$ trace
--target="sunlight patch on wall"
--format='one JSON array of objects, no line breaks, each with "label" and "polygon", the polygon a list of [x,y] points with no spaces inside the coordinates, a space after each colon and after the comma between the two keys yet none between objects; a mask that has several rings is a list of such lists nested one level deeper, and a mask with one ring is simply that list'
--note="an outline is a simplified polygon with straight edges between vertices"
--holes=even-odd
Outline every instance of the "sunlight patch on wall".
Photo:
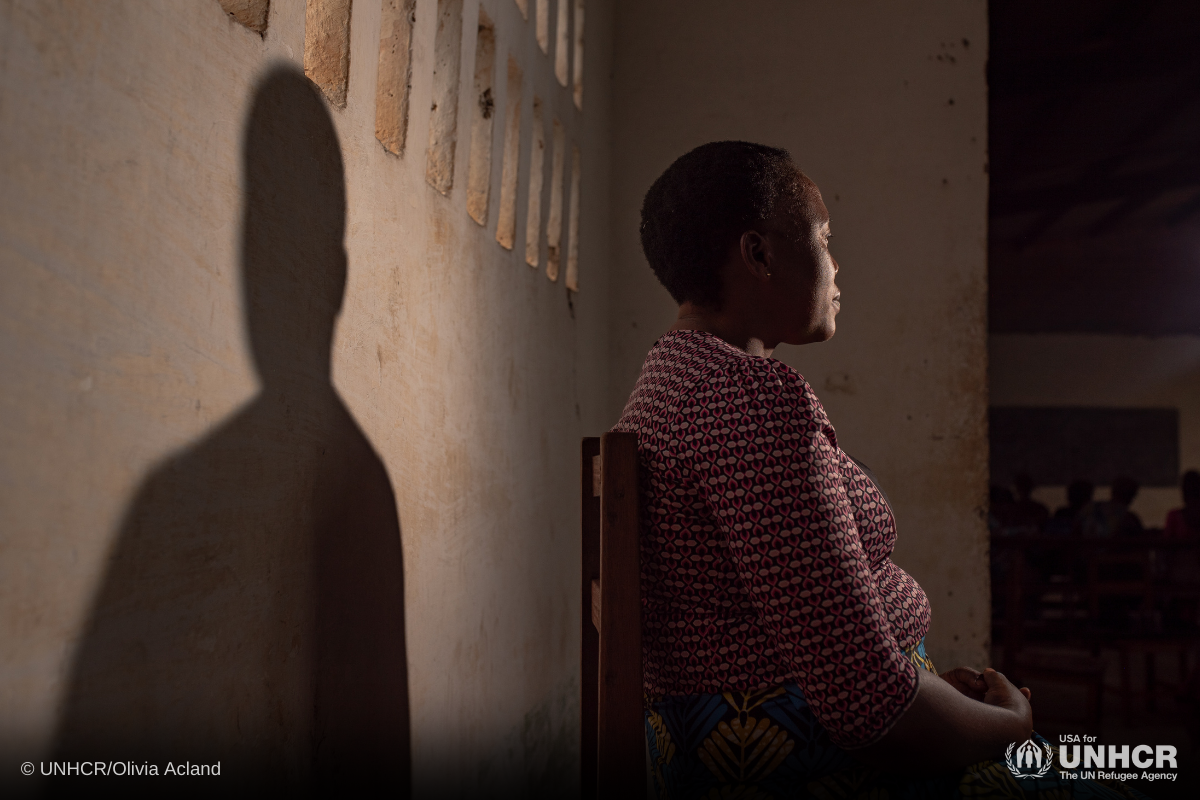
[{"label": "sunlight patch on wall", "polygon": [[457,121],[462,35],[462,0],[439,0],[437,26],[434,43],[433,99],[431,108],[430,129],[426,176],[427,182],[444,195],[449,194],[453,181],[455,150],[457,135]]},{"label": "sunlight patch on wall", "polygon": [[569,12],[570,0],[558,0],[556,26],[555,65],[555,76],[561,86],[566,87],[568,83],[569,45]]},{"label": "sunlight patch on wall", "polygon": [[321,90],[331,105],[340,109],[346,108],[347,99],[350,44],[351,0],[308,0],[306,7],[304,58],[304,72]]},{"label": "sunlight patch on wall", "polygon": [[557,282],[561,258],[561,243],[563,223],[563,189],[565,158],[565,131],[556,117],[553,121],[553,147],[550,204],[547,228],[547,264],[546,275],[549,280]]},{"label": "sunlight patch on wall", "polygon": [[570,206],[568,222],[568,236],[567,259],[565,282],[567,289],[578,292],[579,232],[580,212],[581,154],[578,146],[572,146],[572,163],[570,197]]},{"label": "sunlight patch on wall", "polygon": [[267,27],[269,6],[269,0],[219,0],[222,9],[236,21],[251,30],[260,34],[264,33]]},{"label": "sunlight patch on wall", "polygon": [[376,93],[376,137],[386,150],[396,155],[402,155],[405,147],[409,113],[412,65],[412,33],[415,22],[415,0],[383,0],[381,22],[378,71]]},{"label": "sunlight patch on wall", "polygon": [[548,54],[549,50],[549,0],[536,0],[536,18],[535,22],[536,40],[541,50],[544,54]]},{"label": "sunlight patch on wall", "polygon": [[516,223],[516,205],[519,159],[520,127],[520,111],[522,96],[522,71],[515,59],[509,56],[506,95],[505,138],[501,180],[499,216],[495,240],[504,248],[511,250],[514,246]]},{"label": "sunlight patch on wall", "polygon": [[537,267],[539,263],[542,192],[544,182],[545,138],[542,105],[541,99],[535,96],[533,102],[529,178],[529,189],[525,243],[525,262],[532,267]]},{"label": "sunlight patch on wall", "polygon": [[575,0],[574,17],[574,42],[573,65],[573,100],[577,109],[582,110],[583,94],[583,65],[584,43],[584,0]]},{"label": "sunlight patch on wall", "polygon": [[493,86],[495,59],[495,27],[484,10],[480,6],[474,73],[474,102],[472,112],[471,141],[468,168],[467,210],[472,219],[480,225],[486,225],[489,195],[493,123],[495,104]]}]

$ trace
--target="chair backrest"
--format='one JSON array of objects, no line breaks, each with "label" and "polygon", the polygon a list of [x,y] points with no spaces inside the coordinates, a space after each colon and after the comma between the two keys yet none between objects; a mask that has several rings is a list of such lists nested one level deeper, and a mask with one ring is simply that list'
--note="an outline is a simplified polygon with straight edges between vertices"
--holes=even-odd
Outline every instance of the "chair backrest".
[{"label": "chair backrest", "polygon": [[636,434],[609,432],[598,438],[584,438],[582,446],[582,561],[581,582],[582,598],[581,715],[582,797],[637,797],[646,794],[645,733],[642,666]]},{"label": "chair backrest", "polygon": [[1139,549],[1122,552],[1096,552],[1091,555],[1088,565],[1088,581],[1087,586],[1090,604],[1090,612],[1093,619],[1099,618],[1101,599],[1105,597],[1121,597],[1138,599],[1140,610],[1149,611],[1153,606],[1153,563],[1150,549]]}]

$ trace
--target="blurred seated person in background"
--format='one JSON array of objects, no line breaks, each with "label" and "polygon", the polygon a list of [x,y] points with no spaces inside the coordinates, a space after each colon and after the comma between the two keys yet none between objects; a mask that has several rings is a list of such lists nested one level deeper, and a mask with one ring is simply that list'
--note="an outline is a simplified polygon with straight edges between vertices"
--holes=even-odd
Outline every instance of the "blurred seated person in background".
[{"label": "blurred seated person in background", "polygon": [[[1169,511],[1166,518],[1165,535],[1172,538],[1192,538],[1200,536],[1200,472],[1189,470],[1182,475],[1181,485],[1184,507]],[[1171,549],[1166,572],[1170,583],[1190,584],[1200,583],[1200,555],[1194,545]],[[1195,597],[1184,596],[1171,598],[1167,612],[1167,621],[1182,627],[1195,629],[1200,621],[1200,605]],[[1198,665],[1188,682],[1188,692],[1183,696],[1192,713],[1192,722],[1200,731],[1200,665]]]},{"label": "blurred seated person in background", "polygon": [[1169,511],[1166,519],[1165,534],[1170,537],[1200,536],[1200,472],[1190,470],[1184,473],[1181,482],[1181,491],[1185,507]]},{"label": "blurred seated person in background", "polygon": [[1021,529],[1022,533],[1038,533],[1049,518],[1049,511],[1045,505],[1033,499],[1031,495],[1034,485],[1032,478],[1027,472],[1020,472],[1013,478],[1013,485],[1016,491],[1016,500],[1013,510],[1013,516],[1012,525]]},{"label": "blurred seated person in background", "polygon": [[994,534],[1007,532],[1012,525],[1015,515],[1016,505],[1014,497],[1011,491],[1001,486],[992,485],[989,490],[989,504],[988,523],[990,532]]},{"label": "blurred seated person in background", "polygon": [[1094,487],[1091,482],[1083,479],[1077,479],[1069,484],[1067,491],[1068,505],[1057,509],[1052,519],[1048,520],[1044,527],[1045,533],[1058,534],[1067,534],[1080,532],[1077,524],[1086,508],[1091,505],[1094,494]]},{"label": "blurred seated person in background", "polygon": [[1131,477],[1122,475],[1113,479],[1109,501],[1094,503],[1080,514],[1080,531],[1083,535],[1101,537],[1140,535],[1143,531],[1143,526],[1139,517],[1129,509],[1138,492],[1139,484]]}]

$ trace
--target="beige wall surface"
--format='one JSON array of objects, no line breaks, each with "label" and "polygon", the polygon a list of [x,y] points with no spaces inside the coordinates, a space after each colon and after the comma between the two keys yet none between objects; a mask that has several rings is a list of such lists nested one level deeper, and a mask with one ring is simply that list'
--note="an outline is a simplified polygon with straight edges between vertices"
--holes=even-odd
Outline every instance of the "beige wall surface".
[{"label": "beige wall surface", "polygon": [[971,0],[741,3],[628,0],[618,5],[615,50],[613,184],[613,416],[617,415],[649,347],[675,316],[675,306],[648,269],[638,244],[638,216],[643,193],[673,159],[707,140],[744,139],[787,148],[821,189],[830,212],[843,301],[836,337],[827,344],[781,349],[775,354],[807,377],[830,414],[842,447],[873,468],[893,501],[901,531],[894,559],[920,581],[933,603],[929,648],[938,666],[984,665],[990,632],[985,506],[987,484],[986,387],[986,2]]},{"label": "beige wall surface", "polygon": [[[1180,470],[1200,469],[1200,336],[1141,337],[1085,334],[1008,334],[989,337],[991,404],[998,406],[1051,406],[1142,408],[1175,408],[1179,410],[1180,436]],[[1131,509],[1149,526],[1163,527],[1167,511],[1183,505],[1178,488],[1142,487]],[[1049,486],[1037,488],[1034,495],[1052,510],[1066,504],[1066,486]],[[1108,498],[1108,487],[1097,487],[1097,499]]]},{"label": "beige wall surface", "polygon": [[[0,0],[0,549],[0,782],[12,781],[19,761],[65,756],[225,761],[225,779],[259,767],[307,781],[312,765],[347,766],[409,737],[414,784],[464,795],[512,784],[530,792],[572,782],[578,751],[578,440],[607,426],[608,98],[610,11],[602,0],[588,0],[584,112],[577,111],[527,21],[513,0],[482,0],[496,30],[497,77],[511,54],[524,73],[515,250],[496,244],[504,124],[492,125],[490,209],[483,227],[467,216],[466,197],[478,0],[463,6],[457,158],[448,196],[426,184],[437,1],[416,0],[410,119],[404,155],[388,154],[374,136],[381,2],[353,3],[346,108],[332,108],[303,83],[306,14],[303,0],[274,0],[264,36],[227,17],[218,1],[67,3]],[[524,264],[531,106],[535,93],[583,152],[580,293],[572,295],[538,269]],[[405,756],[394,749],[372,767],[403,776]],[[494,86],[495,109],[506,108],[503,77]]]}]

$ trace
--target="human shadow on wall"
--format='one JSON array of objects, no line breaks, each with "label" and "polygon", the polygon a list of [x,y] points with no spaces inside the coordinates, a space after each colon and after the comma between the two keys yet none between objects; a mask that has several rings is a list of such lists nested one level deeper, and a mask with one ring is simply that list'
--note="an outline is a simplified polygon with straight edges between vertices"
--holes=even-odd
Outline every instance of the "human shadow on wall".
[{"label": "human shadow on wall", "polygon": [[279,67],[260,81],[248,119],[244,143],[243,297],[250,345],[263,388],[250,404],[195,445],[172,457],[144,482],[125,518],[75,660],[58,737],[59,758],[110,758],[155,764],[222,762],[220,779],[171,782],[172,795],[190,787],[205,797],[245,783],[352,794],[357,784],[404,797],[410,790],[409,710],[401,538],[395,500],[384,465],[331,386],[331,342],[346,283],[345,224],[346,196],[340,148],[330,115],[312,84],[300,72]]}]

